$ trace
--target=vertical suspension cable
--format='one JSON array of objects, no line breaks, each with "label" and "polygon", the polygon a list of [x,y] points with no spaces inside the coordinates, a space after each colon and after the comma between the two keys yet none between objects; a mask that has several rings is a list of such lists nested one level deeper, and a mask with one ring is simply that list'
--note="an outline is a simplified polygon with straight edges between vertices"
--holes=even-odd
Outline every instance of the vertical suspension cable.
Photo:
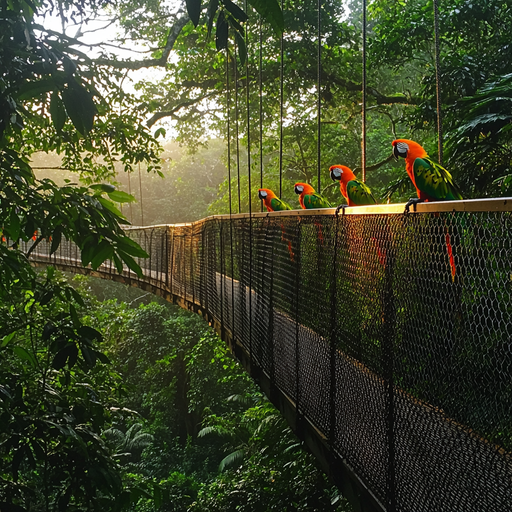
[{"label": "vertical suspension cable", "polygon": [[231,140],[230,117],[230,107],[231,103],[229,73],[229,42],[226,48],[226,80],[227,96],[226,100],[227,106],[227,133],[228,145],[227,143],[228,157],[229,205],[230,225],[230,250],[231,272],[231,334],[234,341],[235,338],[235,320],[234,297],[234,267],[233,244],[233,221],[231,217],[232,215],[232,199],[231,176]]},{"label": "vertical suspension cable", "polygon": [[362,181],[366,182],[366,148],[367,144],[366,127],[366,90],[367,86],[366,65],[366,41],[367,37],[366,30],[367,23],[366,12],[366,0],[362,0],[362,138],[361,142],[362,154],[362,159],[361,163],[362,171]]},{"label": "vertical suspension cable", "polygon": [[[283,109],[284,89],[283,85],[284,79],[284,34],[282,32],[280,42],[280,108],[280,134],[279,157],[279,198],[283,197],[282,196],[282,183],[283,161]],[[283,0],[281,0],[281,10],[283,10]]]},{"label": "vertical suspension cable", "polygon": [[229,48],[227,44],[226,49],[226,99],[227,121],[227,143],[228,161],[227,165],[228,169],[228,184],[229,206],[229,211],[230,217],[232,214],[232,199],[231,176],[231,141],[230,118],[230,105],[231,101],[230,94],[229,69]]},{"label": "vertical suspension cable", "polygon": [[[259,20],[259,133],[260,163],[260,188],[263,188],[263,106],[262,89],[263,91],[262,82],[262,57],[263,37],[262,22],[262,18],[260,15]],[[263,212],[263,201],[260,201],[260,211]]]},{"label": "vertical suspension cable", "polygon": [[436,89],[437,111],[438,146],[438,160],[441,165],[443,165],[443,143],[442,120],[442,115],[440,73],[440,51],[439,18],[439,13],[438,0],[433,0],[434,10],[434,24],[435,46],[435,56],[436,78]]},{"label": "vertical suspension cable", "polygon": [[138,165],[139,183],[140,200],[141,218],[141,225],[144,226],[144,217],[143,202],[142,183],[141,174],[140,163],[140,161]]},{"label": "vertical suspension cable", "polygon": [[[246,25],[245,35],[246,53],[245,65],[246,85],[246,109],[247,131],[247,155],[248,177],[248,193],[249,197],[248,202],[248,210],[250,215],[252,212],[252,194],[251,171],[251,149],[250,126],[250,100],[249,77],[249,61],[248,28]],[[245,10],[247,13],[247,0],[245,0]]]},{"label": "vertical suspension cable", "polygon": [[321,193],[321,0],[317,0],[318,20],[317,19],[318,28],[317,67],[317,182],[318,180],[317,190]]},{"label": "vertical suspension cable", "polygon": [[[133,224],[133,215],[132,206],[132,202],[129,202],[130,220],[130,224]],[[130,172],[128,172],[128,192],[131,196],[131,185]]]},{"label": "vertical suspension cable", "polygon": [[[252,275],[253,271],[252,258],[253,243],[252,234],[252,220],[251,216],[252,212],[252,194],[251,171],[251,150],[250,127],[250,100],[249,77],[249,51],[248,26],[246,26],[245,34],[246,54],[246,96],[247,118],[247,154],[248,176],[248,197],[249,225],[249,290],[252,290]],[[252,367],[253,352],[252,339],[252,292],[250,292],[249,297],[249,342],[251,366]],[[248,2],[245,0],[244,3],[245,11],[248,12]]]},{"label": "vertical suspension cable", "polygon": [[234,70],[235,96],[234,100],[235,106],[235,125],[236,147],[236,157],[237,175],[238,197],[238,213],[241,213],[241,198],[240,175],[239,145],[239,135],[238,112],[238,81],[237,58],[237,46],[235,40],[234,49]]}]

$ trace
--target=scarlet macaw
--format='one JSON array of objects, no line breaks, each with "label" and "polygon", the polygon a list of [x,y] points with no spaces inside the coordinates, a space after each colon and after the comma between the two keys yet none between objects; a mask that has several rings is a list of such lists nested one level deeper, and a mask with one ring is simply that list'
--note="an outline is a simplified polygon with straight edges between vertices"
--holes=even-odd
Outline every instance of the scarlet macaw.
[{"label": "scarlet macaw", "polygon": [[299,195],[299,201],[303,209],[331,208],[333,207],[326,198],[325,198],[320,194],[315,192],[314,188],[310,185],[306,183],[299,183],[294,184],[295,193]]},{"label": "scarlet macaw", "polygon": [[[424,148],[419,144],[411,140],[405,139],[397,139],[392,142],[393,150],[393,155],[397,161],[400,156],[406,160],[406,171],[417,191],[418,198],[412,198],[406,203],[405,212],[409,212],[410,205],[414,205],[414,209],[418,203],[426,201],[451,200],[463,200],[462,196],[450,173],[442,166],[430,158]],[[456,270],[449,233],[445,223],[444,227],[446,243],[451,270],[452,280],[455,280]]]},{"label": "scarlet macaw", "polygon": [[[303,209],[331,208],[333,207],[328,200],[314,190],[312,186],[306,183],[299,182],[294,185],[295,194],[299,194],[299,201]],[[322,245],[324,240],[321,224],[320,222],[315,221],[318,231],[318,237]]]},{"label": "scarlet macaw", "polygon": [[421,145],[411,140],[403,139],[397,139],[392,142],[393,150],[393,155],[397,161],[400,156],[406,160],[406,171],[417,191],[418,198],[411,198],[406,205],[406,212],[408,212],[410,205],[414,205],[426,201],[451,200],[461,200],[462,196],[450,173],[443,167],[439,164],[433,161]]},{"label": "scarlet macaw", "polygon": [[[265,206],[268,212],[290,210],[292,210],[291,206],[277,197],[273,191],[269,189],[258,189],[258,195],[261,200],[263,200]],[[294,254],[292,248],[291,242],[286,235],[284,224],[281,221],[282,239],[287,243],[288,249],[290,256],[291,261],[294,261]]]},{"label": "scarlet macaw", "polygon": [[292,210],[291,206],[277,197],[273,191],[269,189],[258,189],[258,195],[261,200],[263,200],[265,206],[268,212],[288,210]]},{"label": "scarlet macaw", "polygon": [[[350,168],[342,165],[334,165],[330,167],[330,176],[332,180],[340,181],[340,189],[341,193],[346,200],[349,207],[376,204],[376,201],[369,187],[365,183],[358,180]],[[343,205],[337,208],[345,206]]]}]

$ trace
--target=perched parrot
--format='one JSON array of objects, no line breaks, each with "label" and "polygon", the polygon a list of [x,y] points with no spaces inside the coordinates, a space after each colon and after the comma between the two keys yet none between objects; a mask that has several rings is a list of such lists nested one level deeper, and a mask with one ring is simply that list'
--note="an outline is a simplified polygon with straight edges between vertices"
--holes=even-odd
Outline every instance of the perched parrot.
[{"label": "perched parrot", "polygon": [[303,209],[331,208],[333,207],[326,198],[325,198],[320,194],[315,192],[314,188],[310,185],[306,183],[297,183],[294,185],[295,193],[299,195],[299,200],[300,204]]},{"label": "perched parrot", "polygon": [[[259,199],[263,200],[265,206],[268,212],[288,210],[292,210],[291,206],[277,197],[273,191],[269,189],[259,189],[258,192]],[[292,247],[291,240],[287,237],[285,228],[283,223],[281,223],[282,240],[287,243],[288,249],[290,256],[291,261],[294,261],[294,253]]]},{"label": "perched parrot", "polygon": [[[341,193],[346,200],[349,207],[355,206],[370,205],[376,204],[376,201],[370,189],[365,183],[358,180],[350,168],[342,165],[334,165],[330,167],[330,176],[332,180],[340,181],[340,189]],[[339,208],[345,207],[342,204]]]},{"label": "perched parrot", "polygon": [[[439,164],[433,161],[421,145],[413,141],[405,139],[397,139],[392,142],[393,155],[397,161],[400,156],[406,160],[406,171],[417,191],[418,198],[412,198],[406,203],[405,212],[409,211],[410,205],[414,205],[414,209],[418,203],[426,201],[453,200],[462,200],[462,196],[450,173],[443,167]],[[452,278],[454,281],[456,273],[456,268],[450,239],[450,235],[445,223],[444,227],[446,243]]]},{"label": "perched parrot", "polygon": [[263,200],[265,206],[268,212],[287,210],[292,210],[292,207],[285,202],[278,198],[272,190],[268,189],[259,189],[258,192],[259,199]]},{"label": "perched parrot", "polygon": [[[327,199],[320,194],[315,192],[314,188],[310,185],[306,183],[299,183],[294,184],[295,193],[299,195],[299,200],[300,204],[303,209],[332,208],[332,206]],[[314,222],[318,230],[318,238],[323,246],[324,240],[321,223],[316,221]]]},{"label": "perched parrot", "polygon": [[393,150],[393,155],[397,161],[400,156],[406,160],[406,171],[417,191],[418,198],[411,198],[406,205],[406,212],[408,212],[410,205],[415,205],[424,201],[455,200],[461,200],[462,196],[450,173],[443,167],[439,164],[433,161],[421,145],[413,141],[405,139],[397,139],[392,142]]}]

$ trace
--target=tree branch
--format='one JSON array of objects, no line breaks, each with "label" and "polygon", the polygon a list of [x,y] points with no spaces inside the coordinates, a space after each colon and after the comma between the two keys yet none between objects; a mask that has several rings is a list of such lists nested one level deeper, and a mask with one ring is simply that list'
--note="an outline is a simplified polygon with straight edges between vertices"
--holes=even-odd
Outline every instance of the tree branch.
[{"label": "tree branch", "polygon": [[215,91],[208,94],[203,95],[197,98],[187,100],[179,103],[170,109],[161,111],[154,114],[146,123],[148,127],[152,127],[157,121],[165,117],[177,117],[176,112],[185,107],[189,107],[194,105],[201,101],[210,97],[218,93]]},{"label": "tree branch", "polygon": [[188,22],[190,19],[187,13],[185,14],[175,22],[170,31],[161,57],[157,59],[145,59],[138,61],[132,61],[128,60],[124,61],[120,61],[108,59],[96,59],[96,63],[100,65],[106,65],[118,69],[127,69],[136,70],[151,67],[165,67],[170,53],[177,39],[183,28]]}]

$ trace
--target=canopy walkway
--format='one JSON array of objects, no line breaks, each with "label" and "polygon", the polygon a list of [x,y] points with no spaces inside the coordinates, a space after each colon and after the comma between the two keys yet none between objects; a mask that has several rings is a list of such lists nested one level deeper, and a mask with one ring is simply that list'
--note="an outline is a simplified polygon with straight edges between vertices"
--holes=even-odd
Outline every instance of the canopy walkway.
[{"label": "canopy walkway", "polygon": [[141,279],[127,270],[120,276],[113,265],[104,265],[96,271],[81,268],[79,250],[65,241],[53,256],[42,243],[32,255],[33,262],[121,281],[153,292],[202,315],[214,327],[347,496],[361,510],[416,511],[512,511],[512,199],[492,199],[418,205],[418,213],[403,215],[403,205],[350,208],[337,218],[332,210],[310,210],[211,217],[192,224],[130,228],[126,231],[148,252],[150,258],[138,261],[146,275]]}]

